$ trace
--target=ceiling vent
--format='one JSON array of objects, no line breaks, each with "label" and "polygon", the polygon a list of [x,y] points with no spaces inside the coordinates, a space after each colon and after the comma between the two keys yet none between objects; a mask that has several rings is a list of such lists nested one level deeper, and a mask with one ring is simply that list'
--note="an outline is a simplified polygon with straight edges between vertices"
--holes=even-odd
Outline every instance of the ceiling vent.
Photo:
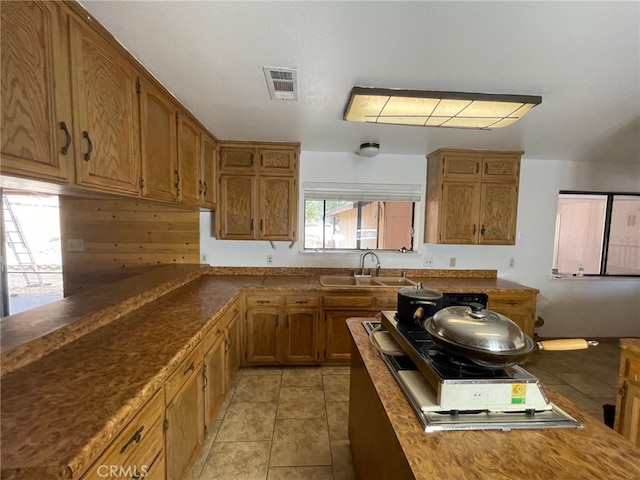
[{"label": "ceiling vent", "polygon": [[298,100],[297,89],[297,73],[296,69],[276,67],[263,67],[264,73],[271,100]]}]

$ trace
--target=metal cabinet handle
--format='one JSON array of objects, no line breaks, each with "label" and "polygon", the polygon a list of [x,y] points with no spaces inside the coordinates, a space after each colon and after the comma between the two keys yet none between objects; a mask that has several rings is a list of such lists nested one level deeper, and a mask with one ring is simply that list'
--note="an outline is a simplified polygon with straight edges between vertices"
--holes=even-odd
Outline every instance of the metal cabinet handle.
[{"label": "metal cabinet handle", "polygon": [[306,301],[299,300],[295,301],[296,304],[305,305],[303,304],[308,304],[309,302],[305,300]]},{"label": "metal cabinet handle", "polygon": [[93,147],[88,131],[83,131],[82,136],[87,140],[88,144],[88,149],[87,153],[85,153],[83,157],[85,161],[89,161],[92,153]]},{"label": "metal cabinet handle", "polygon": [[481,235],[484,235],[486,231],[485,227],[483,224],[480,231]]},{"label": "metal cabinet handle", "polygon": [[202,389],[205,390],[208,384],[208,380],[207,375],[206,376],[207,370],[206,365],[203,365],[203,384]]},{"label": "metal cabinet handle", "polygon": [[252,233],[254,229],[254,221],[255,220],[251,219],[250,229]]},{"label": "metal cabinet handle", "polygon": [[66,137],[66,141],[65,145],[61,148],[61,153],[62,155],[66,155],[68,154],[68,150],[71,143],[71,136],[68,130],[66,123],[63,121],[61,122],[60,123],[60,127],[64,132]]},{"label": "metal cabinet handle", "polygon": [[476,231],[476,224],[473,224],[473,230],[472,234],[475,235]]},{"label": "metal cabinet handle", "polygon": [[194,371],[195,370],[195,366],[194,362],[191,362],[189,366],[187,367],[183,373],[183,376],[188,374],[190,371]]},{"label": "metal cabinet handle", "polygon": [[262,304],[269,304],[272,302],[269,300],[257,300],[257,302],[255,303]]},{"label": "metal cabinet handle", "polygon": [[143,424],[132,436],[122,447],[120,451],[121,454],[124,453],[131,443],[139,443],[141,439],[142,434],[141,436],[143,429],[144,431],[144,426]]},{"label": "metal cabinet handle", "polygon": [[263,219],[260,219],[260,230],[263,234],[264,232],[264,223]]}]

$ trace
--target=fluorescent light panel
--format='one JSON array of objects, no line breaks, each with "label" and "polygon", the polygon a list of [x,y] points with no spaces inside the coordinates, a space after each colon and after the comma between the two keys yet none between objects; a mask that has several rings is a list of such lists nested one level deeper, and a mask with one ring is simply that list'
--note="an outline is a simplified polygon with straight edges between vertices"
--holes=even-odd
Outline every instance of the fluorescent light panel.
[{"label": "fluorescent light panel", "polygon": [[505,127],[514,123],[525,115],[531,108],[541,103],[541,97],[537,96],[421,91],[353,87],[343,120],[359,122],[422,126],[460,128],[488,129]]}]

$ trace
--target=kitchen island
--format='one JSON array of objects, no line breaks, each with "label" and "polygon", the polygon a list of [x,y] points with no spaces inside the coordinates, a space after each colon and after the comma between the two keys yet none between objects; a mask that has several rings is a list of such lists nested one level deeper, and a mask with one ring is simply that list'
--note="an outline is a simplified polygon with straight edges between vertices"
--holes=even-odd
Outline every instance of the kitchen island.
[{"label": "kitchen island", "polygon": [[362,319],[349,319],[348,324],[352,338],[349,426],[349,435],[354,465],[358,478],[374,479],[484,479],[497,480],[530,479],[640,479],[640,450],[618,434],[593,418],[566,399],[545,387],[549,399],[583,424],[585,428],[499,431],[453,431],[425,433],[406,399],[377,352],[369,343],[368,335],[361,324]]}]

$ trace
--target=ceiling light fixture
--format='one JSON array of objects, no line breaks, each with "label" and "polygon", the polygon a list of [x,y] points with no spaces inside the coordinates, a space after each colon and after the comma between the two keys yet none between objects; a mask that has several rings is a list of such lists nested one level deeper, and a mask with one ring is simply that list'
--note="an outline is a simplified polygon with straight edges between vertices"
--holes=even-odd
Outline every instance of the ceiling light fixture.
[{"label": "ceiling light fixture", "polygon": [[359,150],[359,154],[364,157],[370,158],[376,156],[379,152],[380,145],[377,143],[361,143]]},{"label": "ceiling light fixture", "polygon": [[512,124],[521,118],[532,108],[541,103],[541,96],[446,92],[386,89],[362,87],[353,87],[344,115],[344,120],[361,122],[418,126],[483,129],[501,128]]}]

